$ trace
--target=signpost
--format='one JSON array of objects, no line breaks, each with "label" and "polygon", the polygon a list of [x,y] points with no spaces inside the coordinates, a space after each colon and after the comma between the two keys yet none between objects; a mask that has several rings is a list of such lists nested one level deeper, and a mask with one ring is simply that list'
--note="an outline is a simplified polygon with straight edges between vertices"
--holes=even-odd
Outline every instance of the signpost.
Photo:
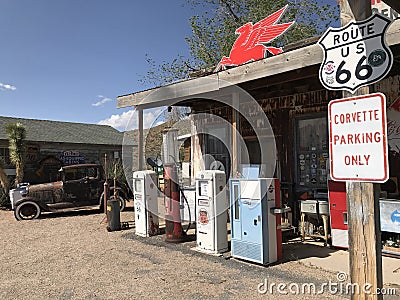
[{"label": "signpost", "polygon": [[373,94],[334,100],[330,102],[328,108],[329,130],[330,154],[330,174],[332,179],[338,181],[343,181],[378,182],[383,183],[389,179],[388,164],[387,129],[386,106],[386,96],[380,93]]},{"label": "signpost", "polygon": [[[324,51],[324,61],[320,69],[320,81],[326,88],[336,90],[343,90],[344,97],[351,97],[350,93],[357,95],[369,95],[369,85],[379,80],[389,72],[393,61],[392,55],[386,45],[384,38],[385,30],[389,24],[384,25],[386,19],[375,16],[371,18],[371,0],[339,0],[342,24],[343,28],[338,30],[330,30],[320,39],[320,44]],[[379,203],[376,186],[371,182],[348,180],[346,184],[347,195],[350,277],[352,283],[361,286],[370,286],[369,293],[365,291],[351,295],[351,299],[382,299],[382,295],[376,292],[383,286],[379,211]],[[333,170],[333,175],[351,178],[369,177],[364,175],[363,168],[370,161],[372,153],[359,153],[363,156],[356,157],[356,153],[348,153],[341,157],[348,173],[340,174]],[[373,129],[382,139],[384,126],[377,125],[384,116],[375,105],[374,110],[378,109],[376,118],[374,111],[370,120],[375,125]],[[378,182],[387,176],[387,157],[383,159],[383,172],[375,178]],[[355,134],[350,132],[345,133],[349,142],[349,134]],[[344,126],[338,131],[333,132],[339,135]],[[363,118],[361,123],[366,123],[367,118]],[[351,170],[350,165],[354,165],[356,170]],[[331,116],[335,122],[335,111]],[[331,164],[336,168],[335,159]],[[365,109],[361,109],[360,114],[364,114]],[[353,155],[354,159],[350,156],[346,161],[346,156]],[[353,136],[352,145],[354,145],[355,137]],[[353,112],[358,119],[357,111]],[[333,125],[340,125],[340,113],[338,124]],[[344,116],[344,123],[348,119]],[[380,148],[384,152],[383,144]],[[357,104],[356,107],[363,107]],[[337,141],[341,141],[341,136]]]}]

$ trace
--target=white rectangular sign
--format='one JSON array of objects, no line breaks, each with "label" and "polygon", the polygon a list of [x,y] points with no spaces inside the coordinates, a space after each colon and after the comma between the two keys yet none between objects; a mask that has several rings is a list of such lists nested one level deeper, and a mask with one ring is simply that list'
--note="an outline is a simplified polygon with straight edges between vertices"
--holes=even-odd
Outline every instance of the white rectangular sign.
[{"label": "white rectangular sign", "polygon": [[386,98],[384,94],[380,93],[366,95],[334,100],[330,102],[328,107],[330,154],[330,175],[333,180],[340,181],[385,182],[389,178],[388,161],[387,131],[386,112]]}]

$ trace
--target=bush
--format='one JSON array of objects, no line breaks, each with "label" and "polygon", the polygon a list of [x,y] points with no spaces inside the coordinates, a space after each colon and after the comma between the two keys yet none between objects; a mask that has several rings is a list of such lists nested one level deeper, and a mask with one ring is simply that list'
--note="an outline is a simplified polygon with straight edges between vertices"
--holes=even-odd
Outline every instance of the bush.
[{"label": "bush", "polygon": [[4,190],[4,189],[0,187],[0,208],[10,209],[11,208],[11,204],[9,196]]}]

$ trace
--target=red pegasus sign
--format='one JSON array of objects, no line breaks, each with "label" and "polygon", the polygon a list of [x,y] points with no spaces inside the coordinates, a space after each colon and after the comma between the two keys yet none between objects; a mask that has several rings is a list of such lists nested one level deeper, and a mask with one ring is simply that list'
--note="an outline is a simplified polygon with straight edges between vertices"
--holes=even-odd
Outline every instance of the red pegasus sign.
[{"label": "red pegasus sign", "polygon": [[236,29],[235,34],[239,34],[239,36],[232,47],[229,57],[224,56],[216,67],[215,72],[221,70],[225,70],[227,66],[235,66],[243,64],[247,62],[258,60],[266,57],[266,50],[273,55],[279,54],[283,52],[282,48],[271,47],[267,47],[266,44],[283,34],[294,22],[292,22],[281,24],[276,24],[283,14],[287,7],[287,5],[276,12],[261,20],[254,25],[250,22],[245,24],[237,29]]}]

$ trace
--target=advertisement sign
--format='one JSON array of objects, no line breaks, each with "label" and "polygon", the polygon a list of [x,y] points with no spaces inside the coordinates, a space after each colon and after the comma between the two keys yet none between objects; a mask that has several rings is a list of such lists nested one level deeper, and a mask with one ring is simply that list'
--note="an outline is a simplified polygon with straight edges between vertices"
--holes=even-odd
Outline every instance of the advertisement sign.
[{"label": "advertisement sign", "polygon": [[79,151],[77,150],[66,150],[68,151],[63,151],[59,156],[59,158],[63,163],[65,165],[82,164],[85,163],[85,157],[81,155]]},{"label": "advertisement sign", "polygon": [[387,111],[387,123],[388,137],[388,141],[389,151],[390,151],[394,154],[399,155],[400,153],[400,97],[399,97],[391,104]]},{"label": "advertisement sign", "polygon": [[330,173],[332,179],[338,181],[384,182],[389,178],[388,161],[387,131],[386,112],[386,98],[384,94],[380,93],[371,94],[348,98],[333,100],[329,103],[328,110],[329,129]]},{"label": "advertisement sign", "polygon": [[271,47],[266,45],[289,29],[294,22],[292,22],[281,24],[277,24],[287,7],[287,4],[286,6],[265,18],[254,24],[249,22],[236,29],[235,34],[238,34],[239,36],[232,46],[229,57],[224,56],[218,64],[214,72],[224,70],[228,67],[234,67],[245,63],[262,59],[266,57],[266,51],[273,55],[279,54],[283,52],[282,48]]},{"label": "advertisement sign", "polygon": [[319,78],[324,87],[331,90],[346,90],[353,93],[359,88],[377,82],[386,76],[392,67],[393,61],[393,57],[392,53],[386,44],[384,37],[386,30],[392,21],[379,14],[374,14],[369,19],[358,22],[353,21],[341,28],[329,28],[318,42],[324,52],[324,59],[319,71]]},{"label": "advertisement sign", "polygon": [[381,230],[384,231],[391,232],[400,233],[400,201],[392,200],[380,200],[380,210]]}]

